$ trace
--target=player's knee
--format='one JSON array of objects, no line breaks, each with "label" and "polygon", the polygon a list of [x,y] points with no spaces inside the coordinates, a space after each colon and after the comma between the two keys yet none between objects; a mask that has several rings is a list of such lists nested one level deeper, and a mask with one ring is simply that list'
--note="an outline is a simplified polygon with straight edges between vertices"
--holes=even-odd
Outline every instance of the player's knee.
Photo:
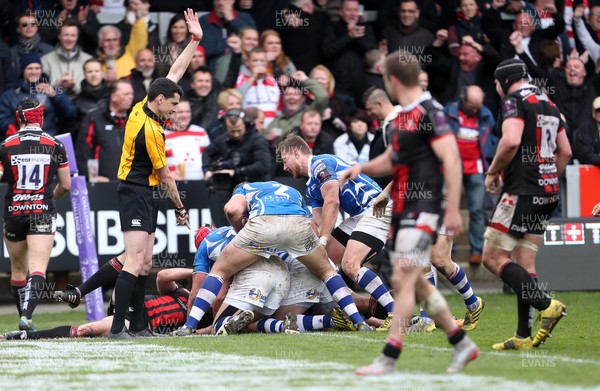
[{"label": "player's knee", "polygon": [[341,264],[343,272],[349,277],[353,279],[354,279],[358,272],[360,268],[359,263],[354,260],[346,258],[343,258]]},{"label": "player's knee", "polygon": [[426,298],[420,304],[423,308],[425,312],[431,316],[434,316],[438,314],[446,308],[447,304],[442,294],[435,288],[432,293]]},{"label": "player's knee", "polygon": [[395,268],[392,274],[391,282],[392,286],[395,291],[399,291],[401,289],[402,283],[402,274],[403,274],[399,268]]}]

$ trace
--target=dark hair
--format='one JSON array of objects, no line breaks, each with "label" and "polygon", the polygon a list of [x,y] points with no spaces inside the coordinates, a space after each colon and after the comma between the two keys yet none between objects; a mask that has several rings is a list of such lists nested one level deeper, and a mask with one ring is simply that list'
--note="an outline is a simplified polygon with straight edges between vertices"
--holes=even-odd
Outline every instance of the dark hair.
[{"label": "dark hair", "polygon": [[389,97],[386,92],[382,89],[377,87],[378,86],[373,85],[366,90],[363,95],[363,104],[365,107],[367,103],[374,103],[378,101],[391,104]]},{"label": "dark hair", "polygon": [[171,29],[173,25],[179,21],[183,21],[186,22],[185,17],[183,13],[176,13],[170,20],[168,26],[166,35],[167,41],[168,42],[174,42],[171,33]]},{"label": "dark hair", "polygon": [[68,19],[64,20],[61,26],[59,26],[58,31],[60,35],[60,33],[64,27],[77,27],[78,33],[79,34],[80,33],[80,29],[81,27],[79,22],[78,21],[78,20],[71,18]]},{"label": "dark hair", "polygon": [[309,110],[305,110],[301,115],[301,122],[304,122],[305,118],[308,117],[312,117],[317,116],[321,119],[322,119],[321,115],[317,110],[311,109],[307,109]]},{"label": "dark hair", "polygon": [[34,108],[40,105],[40,103],[37,99],[29,97],[24,97],[17,105],[16,107],[16,111],[26,110],[29,109]]},{"label": "dark hair", "polygon": [[213,75],[210,69],[206,66],[200,66],[192,73],[192,77],[191,78],[193,79],[196,73],[207,73],[211,74],[212,77]]},{"label": "dark hair", "polygon": [[561,54],[561,50],[559,44],[553,41],[548,40],[544,40],[540,42],[537,56],[538,60],[538,64],[542,67],[553,67],[554,62],[557,57],[560,58]]},{"label": "dark hair", "polygon": [[170,79],[162,77],[163,78],[158,78],[151,83],[149,88],[148,95],[148,101],[154,101],[159,95],[163,95],[167,99],[174,97],[177,93],[181,98],[183,95],[183,91],[181,87]]},{"label": "dark hair", "polygon": [[372,130],[372,120],[371,118],[366,111],[366,110],[359,108],[358,108],[354,110],[346,117],[346,123],[349,129],[353,121],[359,121],[364,122],[367,126],[368,130]]}]

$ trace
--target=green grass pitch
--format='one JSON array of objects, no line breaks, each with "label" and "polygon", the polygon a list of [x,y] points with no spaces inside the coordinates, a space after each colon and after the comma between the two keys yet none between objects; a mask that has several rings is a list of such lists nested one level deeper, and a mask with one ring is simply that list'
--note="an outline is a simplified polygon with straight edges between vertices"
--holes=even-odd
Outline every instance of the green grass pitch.
[{"label": "green grass pitch", "polygon": [[[398,373],[390,376],[370,378],[357,377],[353,372],[356,367],[368,364],[382,349],[386,333],[370,333],[330,332],[295,335],[240,335],[224,337],[201,337],[142,339],[129,342],[109,341],[105,339],[91,339],[40,341],[0,341],[0,388],[7,390],[26,387],[30,389],[159,389],[163,390],[182,389],[238,390],[242,389],[369,390],[389,389],[397,391],[420,390],[551,390],[600,388],[600,304],[600,293],[558,293],[557,298],[566,304],[568,316],[562,319],[545,345],[528,352],[494,352],[490,345],[512,336],[516,327],[516,301],[514,296],[497,294],[481,295],[487,303],[478,328],[469,334],[481,349],[481,355],[460,374],[452,375],[444,374],[452,353],[444,333],[438,330],[430,334],[408,335],[397,367]],[[65,306],[65,312],[56,314],[39,314],[34,317],[37,328],[49,328],[67,324],[79,324],[86,321],[82,312],[68,312]],[[456,317],[462,317],[464,308],[459,295],[446,296]],[[0,332],[15,329],[18,321],[16,315],[0,317]]]}]

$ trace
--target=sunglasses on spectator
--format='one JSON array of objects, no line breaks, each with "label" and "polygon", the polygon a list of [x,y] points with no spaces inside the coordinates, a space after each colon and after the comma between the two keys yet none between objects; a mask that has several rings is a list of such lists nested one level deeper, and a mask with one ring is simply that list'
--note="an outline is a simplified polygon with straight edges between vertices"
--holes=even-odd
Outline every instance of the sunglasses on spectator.
[{"label": "sunglasses on spectator", "polygon": [[37,26],[37,23],[35,22],[22,22],[21,21],[20,26],[24,28],[28,26],[33,27]]}]

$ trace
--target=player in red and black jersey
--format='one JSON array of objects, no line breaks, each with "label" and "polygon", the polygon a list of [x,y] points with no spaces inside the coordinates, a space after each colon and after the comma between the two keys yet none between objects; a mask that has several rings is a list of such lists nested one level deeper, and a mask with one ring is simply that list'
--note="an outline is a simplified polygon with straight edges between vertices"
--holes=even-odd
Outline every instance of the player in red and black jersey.
[{"label": "player in red and black jersey", "polygon": [[[11,262],[11,287],[21,319],[18,327],[22,330],[35,330],[31,319],[34,310],[46,290],[46,271],[54,241],[56,213],[54,201],[68,193],[71,183],[67,156],[62,143],[42,130],[44,106],[36,100],[26,97],[16,106],[16,118],[19,128],[18,132],[5,140],[0,146],[0,177],[7,176],[8,188],[5,198],[4,221],[4,235]],[[58,175],[58,185],[52,184]]]},{"label": "player in red and black jersey", "polygon": [[[431,249],[443,211],[443,222],[449,235],[459,235],[463,229],[459,209],[462,171],[458,148],[443,108],[429,94],[421,89],[418,79],[421,69],[417,59],[407,53],[396,52],[388,56],[385,63],[384,79],[388,93],[404,107],[395,120],[391,142],[385,153],[366,163],[353,166],[339,179],[354,177],[362,172],[370,176],[382,176],[393,172],[392,197],[394,201],[392,235],[394,269],[392,283],[396,292],[393,321],[383,353],[370,365],[355,371],[360,375],[377,375],[393,372],[402,347],[402,343],[414,309],[415,300],[420,303],[427,313],[448,336],[455,349],[448,372],[461,371],[467,363],[477,357],[479,349],[455,323],[451,316],[447,303],[437,289],[427,282],[421,269],[429,264]],[[448,190],[446,210],[442,210],[442,188],[445,182]]]},{"label": "player in red and black jersey", "polygon": [[[495,71],[496,89],[502,100],[499,123],[501,130],[501,137],[495,157],[486,174],[486,191],[496,194],[502,192],[485,233],[483,260],[486,267],[498,276],[516,292],[518,303],[518,325],[515,337],[494,345],[496,350],[517,349],[527,350],[544,342],[566,309],[563,303],[548,297],[538,286],[535,268],[535,259],[547,222],[559,202],[559,179],[571,156],[571,150],[560,111],[552,101],[536,87],[529,84],[527,66],[520,60],[511,59],[501,62]],[[532,341],[531,336],[533,313],[530,306],[539,310],[541,317],[540,329]]]},{"label": "player in red and black jersey", "polygon": [[[190,278],[192,274],[192,269],[178,268],[161,270],[157,275],[156,285],[159,295],[146,295],[144,304],[146,312],[145,316],[149,328],[155,332],[162,334],[166,334],[182,326],[185,322],[187,314],[187,304],[189,297],[189,291],[176,282]],[[28,331],[23,330],[13,331],[0,335],[0,339],[16,340],[59,338],[94,337],[107,337],[114,317],[110,315],[99,321],[84,324],[79,326],[73,325],[60,326],[50,330]],[[109,314],[113,314],[114,308],[111,304],[108,310]]]}]

